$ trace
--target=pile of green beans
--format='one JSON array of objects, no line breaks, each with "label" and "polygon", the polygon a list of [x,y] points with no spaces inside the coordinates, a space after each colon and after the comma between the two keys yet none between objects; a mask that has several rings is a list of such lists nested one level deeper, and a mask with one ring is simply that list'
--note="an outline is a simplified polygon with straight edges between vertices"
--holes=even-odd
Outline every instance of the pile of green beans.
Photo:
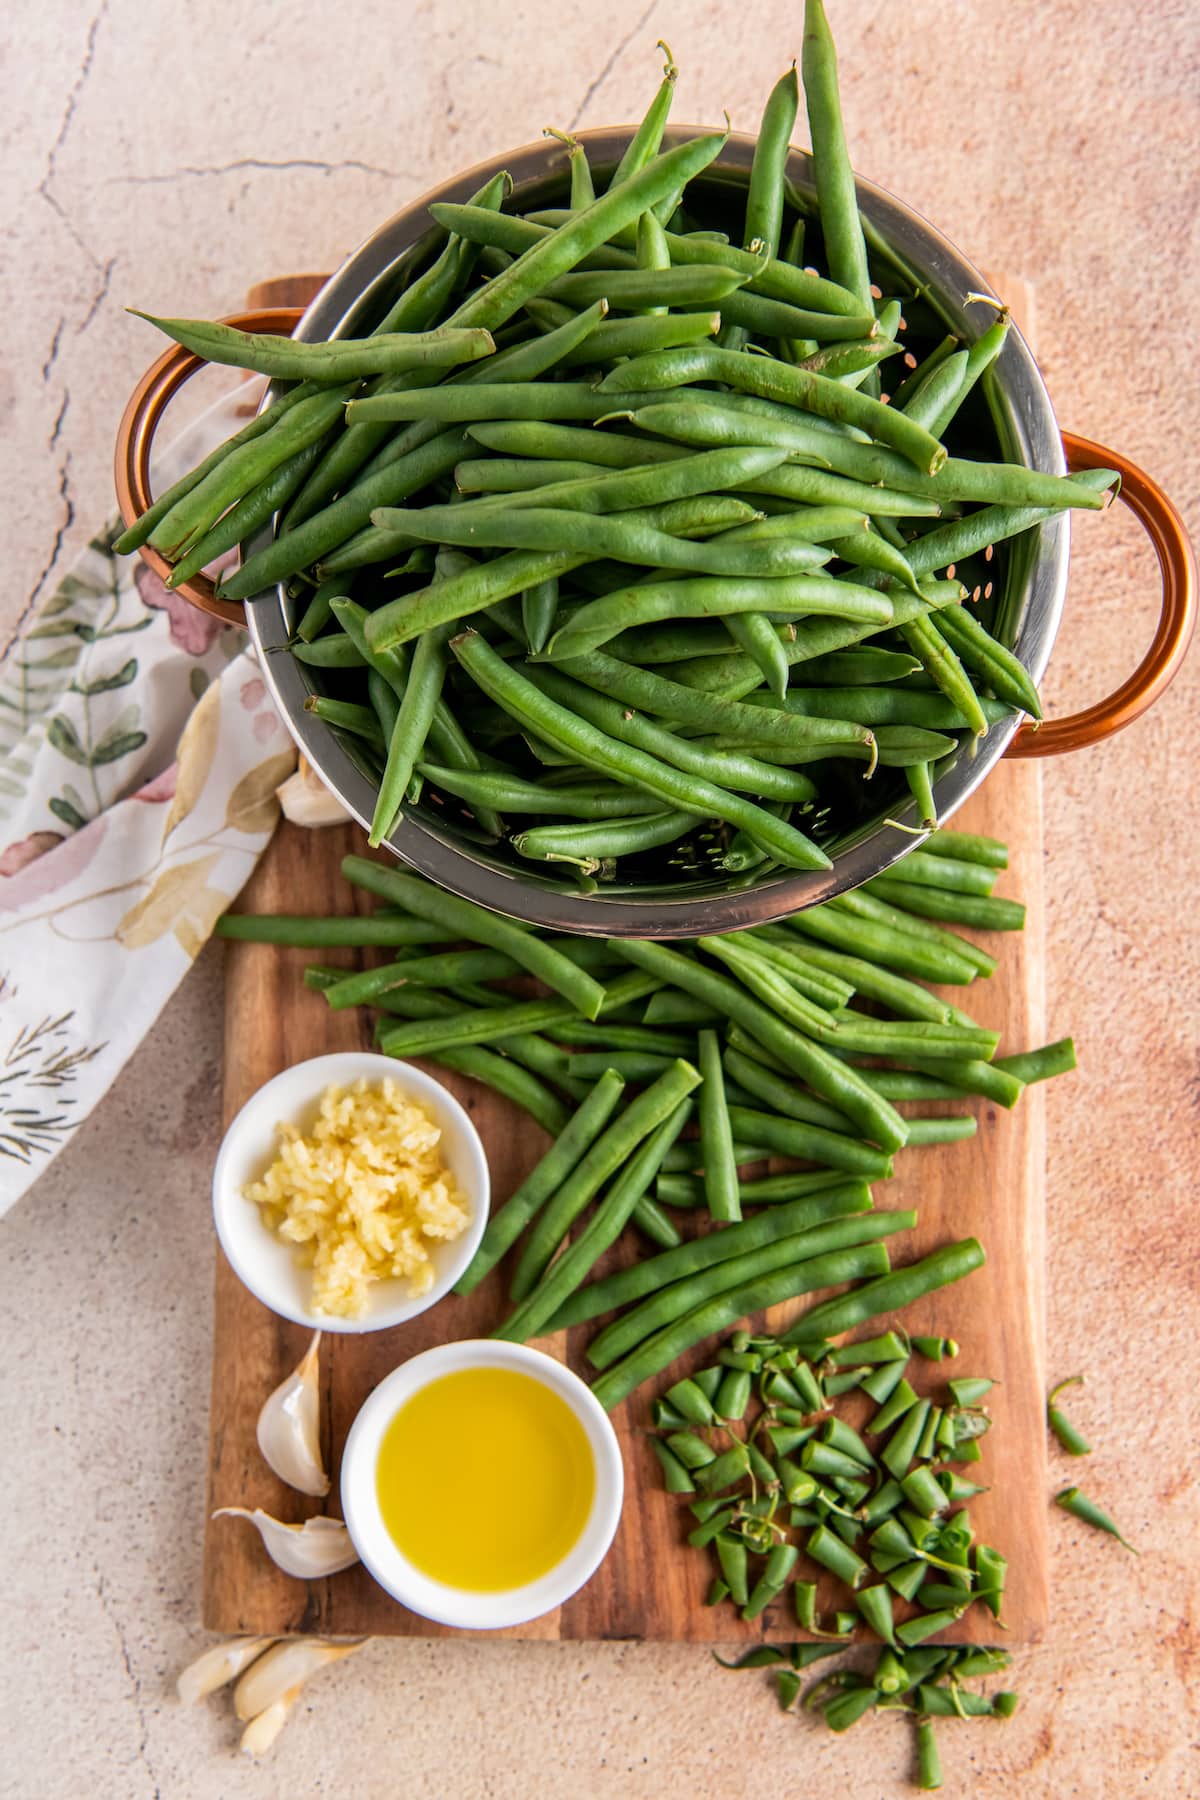
[{"label": "pile of green beans", "polygon": [[[410,810],[580,887],[759,882],[777,869],[824,869],[848,831],[914,801],[921,824],[935,826],[934,784],[946,765],[1015,713],[1041,716],[1033,680],[995,633],[1008,563],[993,550],[1069,508],[1099,509],[1116,477],[1105,470],[1064,479],[995,459],[997,435],[981,402],[1009,326],[1003,312],[961,346],[897,267],[867,243],[843,136],[833,51],[820,0],[809,0],[801,73],[790,67],[768,96],[744,190],[705,181],[726,139],[720,131],[662,149],[677,73],[672,60],[627,153],[609,174],[566,137],[567,205],[514,215],[500,174],[465,204],[434,204],[432,239],[402,264],[363,336],[297,344],[202,321],[141,316],[201,355],[295,384],[120,537],[122,552],[148,542],[173,561],[172,585],[241,544],[243,564],[219,585],[233,600],[288,583],[312,710],[378,784],[370,843],[384,842]],[[1018,918],[986,885],[960,888],[926,875],[928,916],[1004,929]],[[802,86],[812,144],[816,208],[785,179]],[[881,904],[909,904],[915,869],[872,886]]]},{"label": "pile of green beans", "polygon": [[[980,906],[1008,858],[999,841],[949,832],[912,858],[911,911],[861,892],[770,926],[674,944],[558,936],[516,924],[396,868],[358,855],[345,858],[344,875],[378,910],[332,919],[227,914],[216,929],[224,937],[337,952],[362,948],[380,952],[367,968],[312,964],[304,979],[332,1010],[371,1008],[377,1044],[394,1057],[424,1057],[486,1084],[522,1108],[554,1140],[515,1193],[497,1209],[458,1291],[471,1292],[512,1252],[509,1288],[514,1309],[497,1331],[515,1342],[606,1319],[587,1346],[598,1399],[610,1409],[697,1344],[778,1302],[852,1282],[850,1290],[803,1313],[789,1334],[803,1348],[814,1335],[834,1336],[971,1272],[983,1255],[970,1239],[893,1269],[889,1249],[916,1222],[912,1212],[875,1209],[869,1184],[887,1179],[900,1152],[973,1135],[972,1114],[927,1106],[975,1095],[1012,1107],[1026,1086],[1075,1066],[1070,1040],[1015,1056],[998,1056],[999,1040],[925,983],[968,984],[997,966],[972,940],[924,917],[934,897]],[[598,1264],[629,1225],[656,1253],[611,1272]],[[607,830],[612,788],[597,780],[584,792],[597,832]]]},{"label": "pile of green beans", "polygon": [[[1010,1690],[985,1697],[962,1686],[965,1678],[1002,1672],[1012,1661],[1005,1650],[929,1644],[977,1604],[1000,1623],[1008,1561],[996,1548],[975,1541],[969,1502],[985,1488],[961,1470],[981,1458],[980,1441],[991,1421],[981,1403],[993,1385],[989,1378],[956,1378],[922,1397],[906,1378],[917,1360],[939,1362],[959,1351],[944,1339],[910,1338],[893,1325],[873,1337],[832,1346],[818,1338],[804,1354],[787,1339],[736,1331],[709,1364],[674,1382],[653,1404],[653,1447],[667,1492],[686,1497],[695,1523],[686,1540],[711,1554],[715,1568],[705,1604],[734,1606],[748,1623],[789,1597],[806,1642],[756,1646],[728,1668],[773,1668],[779,1705],[787,1711],[801,1695],[801,1671],[839,1653],[862,1627],[881,1643],[873,1669],[825,1669],[799,1701],[839,1732],[875,1710],[899,1711],[916,1724],[918,1787],[939,1786],[933,1718],[1011,1717],[1018,1699]],[[855,1429],[841,1407],[842,1396],[865,1397],[872,1409]],[[818,1612],[818,1581],[835,1584],[831,1611]]]}]

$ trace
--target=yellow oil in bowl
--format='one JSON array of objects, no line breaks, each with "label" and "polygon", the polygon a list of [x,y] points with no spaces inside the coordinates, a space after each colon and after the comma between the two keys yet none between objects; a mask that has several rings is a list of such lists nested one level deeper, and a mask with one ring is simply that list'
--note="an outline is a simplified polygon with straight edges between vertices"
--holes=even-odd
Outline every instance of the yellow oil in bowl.
[{"label": "yellow oil in bowl", "polygon": [[382,1435],[376,1470],[377,1496],[385,1528],[402,1554],[424,1574],[451,1587],[474,1592],[502,1592],[534,1582],[558,1565],[580,1538],[592,1508],[596,1484],[595,1462],[585,1429],[570,1406],[544,1382],[510,1367],[481,1367],[448,1373],[419,1388],[399,1409]]}]

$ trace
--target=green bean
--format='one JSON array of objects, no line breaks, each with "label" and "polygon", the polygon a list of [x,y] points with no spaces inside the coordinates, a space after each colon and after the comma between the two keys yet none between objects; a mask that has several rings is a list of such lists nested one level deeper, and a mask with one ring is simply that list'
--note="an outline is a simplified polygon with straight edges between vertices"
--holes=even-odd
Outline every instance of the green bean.
[{"label": "green bean", "polygon": [[675,1494],[695,1493],[695,1486],[686,1468],[659,1439],[651,1438],[651,1447],[659,1462],[663,1472],[665,1492]]},{"label": "green bean", "polygon": [[1035,1051],[997,1059],[992,1066],[1026,1084],[1044,1080],[1075,1069],[1077,1065],[1074,1042],[1072,1038],[1064,1038]]},{"label": "green bean", "polygon": [[844,1135],[851,1126],[845,1114],[814,1099],[752,1058],[731,1047],[725,1051],[724,1063],[729,1074],[751,1093],[755,1099],[769,1105],[776,1113]]},{"label": "green bean", "polygon": [[[671,1115],[701,1078],[691,1065],[681,1059],[651,1087],[643,1091],[597,1139],[534,1222],[510,1287],[514,1302],[524,1301],[543,1277],[558,1246],[577,1217],[605,1180],[627,1161],[635,1149]],[[676,1132],[662,1146],[664,1154]]]},{"label": "green bean", "polygon": [[497,1264],[537,1212],[568,1177],[602,1131],[617,1104],[625,1083],[612,1072],[603,1075],[558,1135],[558,1139],[502,1208],[491,1216],[477,1252],[454,1290],[460,1294],[470,1293]]},{"label": "green bean", "polygon": [[594,873],[609,859],[638,854],[663,844],[672,843],[688,833],[699,821],[699,815],[679,810],[644,815],[636,818],[614,819],[585,828],[577,824],[534,828],[516,834],[509,840],[518,854],[536,860],[576,864],[587,873]]},{"label": "green bean", "polygon": [[988,720],[967,674],[958,658],[940,633],[936,623],[928,617],[914,619],[899,627],[901,635],[935,684],[967,720],[976,737],[986,736]]},{"label": "green bean", "polygon": [[1031,678],[1017,657],[991,636],[971,613],[961,606],[947,609],[935,625],[932,621],[926,622],[945,639],[960,658],[990,685],[999,699],[1037,719],[1042,717],[1040,698]]},{"label": "green bean", "polygon": [[890,1159],[886,1154],[857,1139],[791,1118],[781,1117],[738,1106],[730,1106],[731,1128],[748,1140],[762,1143],[773,1154],[788,1156],[859,1175],[869,1180],[885,1179],[891,1172]]},{"label": "green bean", "polygon": [[864,959],[881,962],[889,967],[932,982],[967,985],[978,973],[973,961],[882,922],[853,915],[831,904],[811,908],[792,916],[787,922],[789,927],[807,937],[812,937]]},{"label": "green bean", "polygon": [[[605,364],[619,357],[639,355],[655,350],[695,343],[716,334],[721,326],[721,312],[704,310],[700,312],[647,314],[607,320],[595,329],[584,343],[559,359],[559,366],[566,368]],[[541,303],[530,303],[535,316],[541,312]],[[547,309],[556,303],[547,302]]]},{"label": "green bean", "polygon": [[[955,1018],[966,1024],[966,1018],[927,989],[865,958],[829,950],[819,944],[806,942],[796,953],[816,969],[838,979],[852,991],[886,1006],[901,1018],[946,1023]],[[905,1098],[939,1098],[945,1095],[919,1093]]]},{"label": "green bean", "polygon": [[[947,457],[935,476],[921,472],[894,450],[858,441],[818,427],[800,416],[788,418],[781,407],[772,412],[734,408],[687,398],[686,390],[676,390],[675,400],[666,403],[647,396],[625,395],[633,420],[640,428],[689,444],[719,446],[742,444],[775,445],[857,482],[886,484],[890,488],[938,499],[1100,510],[1104,502],[1092,488],[1071,478],[1050,475],[1015,464],[977,462]],[[583,410],[583,400],[563,402],[564,414],[572,404]]]},{"label": "green bean", "polygon": [[660,39],[655,47],[662,50],[666,59],[661,83],[646,114],[618,163],[609,183],[610,193],[644,168],[659,152],[674,93],[678,72],[668,46]]},{"label": "green bean", "polygon": [[258,486],[254,487],[226,512],[172,568],[166,580],[166,587],[172,591],[230,550],[249,538],[277,512],[297,490],[325,447],[325,438],[318,438],[281,463]]},{"label": "green bean", "polygon": [[368,1003],[399,986],[437,987],[512,977],[521,974],[521,966],[506,952],[487,949],[451,950],[452,951],[392,963],[349,973],[326,990],[326,1000],[333,1011]]},{"label": "green bean", "polygon": [[337,578],[318,585],[292,635],[304,642],[311,642],[326,628],[332,616],[330,604],[333,598],[347,597],[345,582]]},{"label": "green bean", "polygon": [[898,409],[930,430],[940,420],[939,431],[944,429],[965,394],[969,357],[965,350],[958,350],[943,359],[905,399]]},{"label": "green bean", "polygon": [[640,214],[683,187],[718,155],[725,141],[724,133],[712,133],[681,145],[658,156],[580,212],[572,214],[569,223],[534,242],[513,263],[462,304],[449,322],[456,327],[481,326],[491,330],[509,320],[529,298],[544,293],[551,282],[576,266],[590,252],[636,221]]},{"label": "green bean", "polygon": [[744,240],[747,249],[760,245],[774,257],[778,254],[782,222],[783,200],[782,178],[786,164],[790,139],[798,108],[799,90],[794,63],[772,88],[764,109],[756,142],[746,200]]},{"label": "green bean", "polygon": [[210,469],[209,473],[161,516],[147,538],[150,544],[175,561],[200,544],[230,506],[237,503],[308,446],[323,439],[342,414],[343,403],[353,390],[351,385],[343,385],[333,390],[309,396],[277,420],[268,434],[242,444]]},{"label": "green bean", "polygon": [[700,1140],[707,1205],[710,1217],[716,1222],[735,1222],[741,1219],[737,1170],[733,1157],[733,1138],[725,1095],[719,1042],[715,1031],[703,1030],[698,1035],[699,1065],[703,1082],[699,1104]]},{"label": "green bean", "polygon": [[668,1056],[639,1051],[598,1051],[572,1053],[567,1058],[567,1068],[570,1075],[584,1079],[593,1078],[607,1068],[612,1067],[627,1080],[639,1083],[653,1081],[669,1067],[672,1059]]},{"label": "green bean", "polygon": [[310,643],[300,643],[292,645],[292,654],[296,660],[307,666],[322,668],[346,669],[364,667],[366,660],[353,642],[346,636],[339,634],[318,638]]},{"label": "green bean", "polygon": [[888,1255],[881,1244],[868,1244],[771,1271],[706,1301],[641,1342],[633,1352],[604,1372],[593,1385],[593,1393],[606,1410],[610,1410],[636,1388],[697,1342],[760,1310],[813,1289],[874,1275],[885,1267]]},{"label": "green bean", "polygon": [[601,392],[618,394],[631,390],[667,389],[719,381],[729,388],[865,431],[872,439],[892,447],[921,473],[934,477],[947,461],[945,450],[927,430],[908,416],[834,380],[801,367],[706,345],[697,345],[638,357],[613,369],[600,384]]},{"label": "green bean", "polygon": [[[927,425],[939,435],[946,429],[967,396],[1003,348],[1011,323],[1009,313],[1004,308],[995,320],[967,350],[962,381],[944,392],[933,391],[938,405],[929,404]],[[924,411],[926,404],[925,393],[921,394],[921,404]]]},{"label": "green bean", "polygon": [[767,706],[760,708],[698,694],[651,670],[637,669],[601,652],[572,657],[567,673],[577,681],[606,694],[628,707],[644,710],[665,718],[764,746],[778,745],[796,753],[811,745],[859,746],[869,757],[874,738],[869,728],[846,721],[812,720]]},{"label": "green bean", "polygon": [[370,708],[358,704],[331,699],[317,694],[309,694],[304,703],[304,710],[321,718],[330,724],[365,740],[377,751],[383,753],[385,742],[377,720]]},{"label": "green bean", "polygon": [[978,835],[944,830],[922,842],[921,849],[924,854],[947,856],[958,860],[971,861],[998,870],[1008,867],[1008,847],[999,840]]},{"label": "green bean", "polygon": [[631,939],[609,941],[624,959],[711,1004],[727,1018],[738,1023],[812,1087],[823,1098],[849,1115],[856,1125],[887,1152],[899,1148],[905,1140],[905,1123],[888,1103],[879,1099],[860,1075],[786,1025],[735,982],[658,943]]},{"label": "green bean", "polygon": [[491,458],[466,459],[458,464],[454,472],[456,489],[465,496],[480,494],[500,494],[509,495],[537,490],[546,485],[580,480],[594,473],[593,465],[581,461]]},{"label": "green bean", "polygon": [[[681,1131],[690,1110],[690,1101],[684,1100],[642,1141],[595,1210],[581,1234],[545,1272],[539,1282],[493,1336],[520,1343],[545,1333],[553,1316],[581,1284],[604,1251],[616,1241],[656,1174],[664,1154]],[[673,1440],[672,1447],[679,1456],[679,1444]]]},{"label": "green bean", "polygon": [[200,320],[162,318],[131,308],[133,312],[206,361],[248,369],[276,378],[341,383],[367,375],[403,372],[418,367],[446,367],[491,355],[495,347],[489,331],[440,328],[432,332],[376,334],[364,339],[340,338],[316,344],[271,335],[245,332],[231,326]]},{"label": "green bean", "polygon": [[[447,934],[441,924],[405,917],[390,917],[377,913],[371,916],[326,918],[318,916],[225,913],[217,921],[213,934],[226,939],[300,947],[327,948],[346,946],[401,946],[443,942]],[[339,969],[338,977],[347,972]]]},{"label": "green bean", "polygon": [[596,1018],[605,1002],[605,989],[553,946],[470,901],[451,895],[417,878],[350,855],[342,863],[343,874],[354,885],[365,889],[421,918],[440,923],[449,934],[466,937],[481,945],[505,951],[526,971],[544,981],[587,1018]]},{"label": "green bean", "polygon": [[443,1051],[438,1060],[446,1067],[482,1083],[523,1109],[551,1136],[562,1131],[568,1120],[568,1114],[560,1099],[533,1074],[507,1058],[477,1046],[470,1046],[454,1051]]},{"label": "green bean", "polygon": [[[604,1370],[672,1320],[682,1316],[701,1303],[782,1266],[881,1241],[899,1230],[911,1228],[916,1216],[910,1212],[840,1218],[788,1238],[775,1236],[659,1288],[640,1305],[625,1312],[590,1342],[586,1354],[593,1366]],[[728,1240],[731,1230],[716,1235]]]},{"label": "green bean", "polygon": [[127,555],[146,542],[162,520],[180,501],[197,487],[234,451],[270,432],[281,419],[303,401],[313,398],[317,392],[313,383],[301,383],[261,411],[247,424],[217,447],[192,470],[169,488],[115,540],[113,548],[118,555]]},{"label": "green bean", "polygon": [[874,646],[865,646],[857,650],[837,652],[810,660],[805,668],[806,679],[812,684],[840,689],[864,686],[874,689],[879,684],[903,680],[921,669],[917,659],[908,654],[880,649]]},{"label": "green bean", "polygon": [[[382,531],[396,534],[397,548],[419,541],[544,552],[556,557],[578,555],[580,561],[604,556],[649,567],[725,575],[766,574],[788,575],[822,563],[825,553],[802,540],[782,540],[760,545],[725,544],[720,538],[697,542],[675,537],[649,519],[627,512],[608,517],[574,509],[532,505],[516,509],[466,504],[418,509],[376,508],[371,520]],[[398,610],[407,602],[392,602]]]},{"label": "green bean", "polygon": [[235,572],[221,580],[220,591],[227,598],[244,599],[320,560],[368,523],[373,509],[400,501],[450,471],[461,457],[467,439],[458,429],[441,432],[397,460],[252,556]]},{"label": "green bean", "polygon": [[869,894],[856,890],[839,897],[832,905],[861,919],[888,925],[971,963],[978,973],[986,976],[994,973],[997,961],[973,943]]},{"label": "green bean", "polygon": [[[964,561],[971,555],[1053,518],[1060,509],[1044,506],[1016,506],[990,505],[927,533],[908,546],[909,563],[919,574]],[[1071,478],[1077,485],[1089,486],[1102,495],[1119,480],[1116,472],[1109,470],[1081,470]]]},{"label": "green bean", "polygon": [[863,376],[883,361],[900,353],[903,346],[892,338],[890,331],[885,328],[881,317],[879,337],[829,344],[820,349],[800,356],[797,360],[797,367],[837,380],[843,380],[849,376]]},{"label": "green bean", "polygon": [[1083,1522],[1112,1536],[1135,1555],[1140,1554],[1125,1538],[1111,1517],[1101,1509],[1074,1485],[1063,1490],[1055,1496],[1055,1503]]},{"label": "green bean", "polygon": [[775,1211],[692,1240],[676,1249],[611,1274],[580,1291],[556,1313],[552,1322],[554,1330],[577,1324],[662,1290],[665,1286],[759,1247],[801,1235],[828,1222],[870,1212],[870,1192],[861,1181],[842,1181],[819,1194],[805,1194]]},{"label": "green bean", "polygon": [[522,599],[522,619],[526,637],[530,651],[536,654],[542,650],[552,632],[558,607],[558,578],[553,578],[534,584],[525,590]]},{"label": "green bean", "polygon": [[944,854],[927,855],[922,848],[910,852],[894,866],[903,880],[923,886],[931,886],[984,896],[989,895],[997,877],[997,872],[980,863],[954,858]]},{"label": "green bean", "polygon": [[1005,899],[969,895],[895,879],[891,875],[874,879],[864,885],[867,893],[889,903],[935,918],[990,930],[1022,930],[1025,922],[1025,907],[1021,903]]},{"label": "green bean", "polygon": [[367,843],[376,848],[393,830],[417,763],[423,751],[445,674],[444,641],[431,631],[419,639],[389,746],[386,765],[381,779]]},{"label": "green bean", "polygon": [[744,276],[719,264],[697,264],[689,267],[643,268],[568,273],[549,283],[543,291],[546,297],[579,308],[602,300],[615,310],[632,311],[661,302],[681,308],[719,304],[743,284]]},{"label": "green bean", "polygon": [[859,217],[855,182],[845,140],[838,84],[836,53],[821,0],[806,0],[802,58],[802,73],[813,155],[813,165],[826,259],[833,277],[868,308],[872,302],[866,247]]},{"label": "green bean", "polygon": [[802,1344],[821,1337],[835,1336],[881,1314],[903,1308],[922,1296],[964,1278],[985,1263],[984,1251],[975,1239],[969,1238],[947,1245],[917,1262],[872,1281],[853,1292],[808,1309],[783,1336],[783,1342]]},{"label": "green bean", "polygon": [[737,753],[714,752],[699,744],[682,738],[554,669],[527,668],[527,677],[538,689],[610,737],[648,753],[690,775],[766,797],[804,801],[814,798],[815,788],[804,775]]},{"label": "green bean", "polygon": [[878,627],[888,624],[892,612],[889,602],[878,608],[879,596],[847,583],[809,575],[780,576],[775,578],[689,579],[638,583],[589,602],[565,621],[547,646],[547,656],[561,662],[599,648],[622,631],[660,620],[754,614],[766,609],[774,616],[829,615],[872,620]]},{"label": "green bean", "polygon": [[580,819],[613,819],[640,810],[648,814],[661,810],[661,802],[650,796],[641,796],[629,788],[608,783],[580,781],[557,787],[526,781],[505,771],[456,769],[425,761],[420,766],[429,782],[473,804],[489,804],[500,810],[531,814],[545,814]]},{"label": "green bean", "polygon": [[731,823],[752,825],[777,858],[791,866],[827,866],[827,859],[800,832],[745,800],[699,777],[687,775],[639,749],[615,741],[563,707],[497,657],[476,633],[467,633],[453,641],[451,646],[461,663],[490,697],[499,701],[513,717],[586,766],[660,796],[670,807],[728,819]]},{"label": "green bean", "polygon": [[[507,1004],[506,997],[491,990],[479,990],[489,998],[435,1022],[383,1027],[378,1036],[383,1053],[399,1057],[414,1057],[437,1054],[444,1048],[519,1035],[575,1024],[580,1015],[570,1000],[549,998]],[[600,1011],[615,1011],[653,991],[650,979],[632,983],[624,976],[609,984]],[[491,1000],[500,1003],[492,1008]]]},{"label": "green bean", "polygon": [[806,1554],[813,1560],[829,1570],[853,1589],[858,1589],[867,1578],[869,1571],[867,1563],[823,1525],[819,1525],[811,1534],[805,1545]]}]

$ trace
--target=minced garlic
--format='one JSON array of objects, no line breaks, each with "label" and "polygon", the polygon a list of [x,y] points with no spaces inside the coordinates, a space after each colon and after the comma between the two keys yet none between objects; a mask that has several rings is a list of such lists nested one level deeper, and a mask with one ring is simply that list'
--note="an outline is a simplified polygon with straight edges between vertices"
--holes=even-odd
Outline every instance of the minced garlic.
[{"label": "minced garlic", "polygon": [[390,1079],[373,1088],[364,1079],[348,1088],[332,1086],[323,1094],[317,1119],[307,1134],[288,1124],[278,1125],[279,1152],[261,1179],[245,1188],[246,1197],[260,1204],[266,1224],[281,1237],[300,1246],[313,1271],[313,1310],[352,1318],[364,1314],[370,1282],[387,1277],[407,1278],[414,1297],[427,1292],[436,1277],[431,1246],[460,1237],[469,1224],[468,1206],[440,1151],[441,1128]]}]

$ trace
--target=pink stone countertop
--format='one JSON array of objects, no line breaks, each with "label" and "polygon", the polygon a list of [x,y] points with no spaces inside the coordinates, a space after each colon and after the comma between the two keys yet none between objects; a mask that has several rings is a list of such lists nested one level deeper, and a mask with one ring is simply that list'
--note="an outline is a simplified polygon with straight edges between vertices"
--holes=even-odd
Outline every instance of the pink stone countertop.
[{"label": "pink stone countertop", "polygon": [[[763,1676],[726,1676],[699,1647],[382,1642],[312,1684],[268,1764],[240,1764],[227,1703],[180,1711],[172,1680],[196,1648],[210,1328],[208,1173],[219,1127],[221,954],[210,949],[87,1129],[6,1224],[4,1441],[7,1484],[0,1793],[21,1798],[319,1794],[513,1797],[899,1796],[907,1789],[908,1732],[878,1719],[841,1738],[777,1714]],[[0,595],[0,644],[111,507],[111,437],[128,390],[157,347],[122,305],[200,314],[231,309],[255,277],[332,265],[384,216],[447,172],[556,125],[618,123],[639,115],[657,78],[656,36],[669,38],[682,69],[678,115],[752,129],[763,94],[800,44],[800,0],[730,7],[665,0],[521,0],[502,10],[451,0],[412,4],[135,0],[15,0],[2,82],[4,520],[9,576]],[[1016,1719],[941,1732],[946,1788],[986,1799],[1200,1795],[1197,1707],[1197,1232],[1190,1157],[1197,1149],[1199,973],[1190,888],[1200,874],[1200,788],[1193,773],[1200,667],[1196,657],[1164,705],[1114,742],[1046,767],[1049,1035],[1075,1032],[1083,1069],[1049,1092],[1049,1370],[1090,1376],[1075,1410],[1098,1449],[1080,1479],[1121,1518],[1142,1559],[1055,1516],[1053,1621],[1044,1644],[1018,1654]],[[1142,461],[1200,526],[1193,347],[1200,322],[1195,145],[1200,138],[1200,12],[1182,0],[1103,8],[1068,0],[988,6],[963,0],[833,0],[856,166],[929,216],[982,267],[1015,271],[1037,285],[1039,351],[1063,422]],[[1151,635],[1153,566],[1132,525],[1116,514],[1078,528],[1069,614],[1047,689],[1052,709],[1098,697]]]}]

